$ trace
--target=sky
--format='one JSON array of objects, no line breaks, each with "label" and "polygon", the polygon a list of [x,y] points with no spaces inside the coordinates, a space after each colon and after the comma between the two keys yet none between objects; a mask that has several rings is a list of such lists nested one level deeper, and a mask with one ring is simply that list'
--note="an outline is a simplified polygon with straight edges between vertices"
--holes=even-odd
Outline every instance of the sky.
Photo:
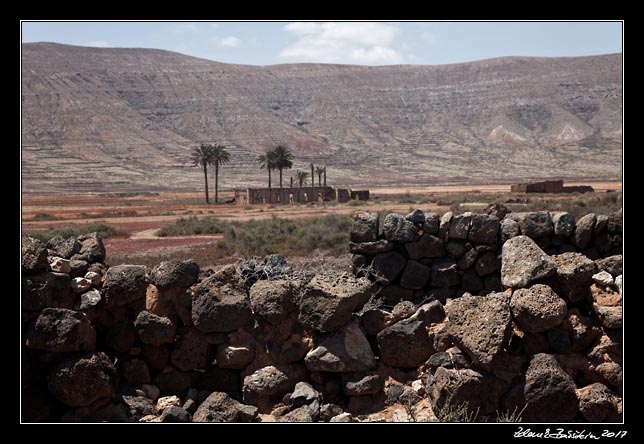
[{"label": "sky", "polygon": [[312,62],[369,65],[426,64],[447,64],[507,56],[540,56],[547,57],[592,55],[622,52],[622,22],[21,22],[22,43],[43,41],[85,46],[104,47],[152,48],[169,50],[218,62],[257,65]]}]

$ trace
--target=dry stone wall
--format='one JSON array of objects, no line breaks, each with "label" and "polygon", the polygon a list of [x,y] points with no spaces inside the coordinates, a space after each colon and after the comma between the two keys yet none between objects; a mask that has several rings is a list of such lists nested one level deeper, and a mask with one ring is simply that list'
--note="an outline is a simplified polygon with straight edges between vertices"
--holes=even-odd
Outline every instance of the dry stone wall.
[{"label": "dry stone wall", "polygon": [[[382,296],[390,304],[405,300],[421,301],[427,297],[443,301],[467,293],[482,295],[517,285],[512,279],[522,281],[548,277],[551,269],[544,265],[542,271],[538,263],[526,264],[530,257],[539,262],[540,255],[549,255],[554,262],[565,262],[572,259],[588,262],[620,254],[622,249],[622,217],[620,212],[609,216],[589,214],[576,221],[572,214],[561,212],[551,213],[547,212],[511,213],[506,215],[504,209],[500,209],[501,220],[494,208],[490,214],[465,213],[457,216],[450,212],[442,216],[417,210],[405,216],[389,213],[381,222],[375,214],[357,213],[351,236],[350,251],[353,255],[354,271],[359,274],[371,274],[375,276]],[[506,267],[502,271],[502,247],[506,241],[519,236],[531,238],[513,241],[508,245]],[[571,292],[565,275],[555,279],[555,285],[566,294]],[[515,261],[511,256],[517,252],[529,251],[533,253]],[[576,276],[581,264],[577,267],[568,271]],[[590,282],[589,269],[585,274],[585,282]],[[516,268],[533,267],[521,273]]]},{"label": "dry stone wall", "polygon": [[393,214],[380,221],[376,215],[357,213],[351,234],[354,265],[319,273],[295,272],[281,256],[245,260],[218,270],[201,270],[195,261],[164,262],[151,269],[138,265],[105,266],[105,250],[98,234],[66,239],[54,238],[47,245],[26,236],[22,241],[22,421],[27,422],[245,422],[268,421],[303,422],[431,421],[451,419],[448,413],[464,409],[481,421],[496,421],[498,412],[520,412],[524,421],[553,422],[578,421],[621,422],[622,358],[622,285],[621,214],[575,218],[545,213],[511,214],[500,220],[495,214],[427,215],[418,210],[405,217]]}]

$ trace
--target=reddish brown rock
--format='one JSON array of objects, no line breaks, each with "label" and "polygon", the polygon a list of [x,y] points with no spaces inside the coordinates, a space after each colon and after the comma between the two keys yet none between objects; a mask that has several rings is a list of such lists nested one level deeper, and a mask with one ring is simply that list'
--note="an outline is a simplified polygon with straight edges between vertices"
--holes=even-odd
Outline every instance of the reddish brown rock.
[{"label": "reddish brown rock", "polygon": [[577,394],[579,401],[579,409],[583,417],[589,422],[596,423],[603,422],[612,415],[616,413],[617,409],[613,393],[604,385],[600,383],[595,383],[577,390]]},{"label": "reddish brown rock", "polygon": [[65,361],[52,369],[47,378],[48,387],[52,394],[65,404],[72,407],[88,406],[99,399],[108,398],[116,392],[116,370],[106,354],[100,352],[85,355],[79,358]]},{"label": "reddish brown rock", "polygon": [[549,286],[541,284],[537,284],[527,288],[516,290],[512,295],[510,306],[514,319],[525,332],[535,333],[544,332],[560,324],[565,318],[567,311],[567,307],[566,302],[555,293]]},{"label": "reddish brown rock", "polygon": [[85,314],[72,310],[53,308],[45,308],[26,331],[26,346],[30,348],[58,352],[64,352],[81,351],[86,352],[94,350],[96,339],[96,332]]}]

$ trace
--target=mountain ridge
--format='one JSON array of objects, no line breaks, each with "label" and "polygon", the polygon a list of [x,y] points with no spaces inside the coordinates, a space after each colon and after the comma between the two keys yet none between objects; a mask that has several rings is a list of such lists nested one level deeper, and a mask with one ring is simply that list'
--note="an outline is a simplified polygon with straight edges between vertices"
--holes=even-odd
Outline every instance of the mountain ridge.
[{"label": "mountain ridge", "polygon": [[242,65],[217,62],[158,49],[96,48],[47,43],[22,44],[22,178],[25,191],[197,188],[202,187],[200,173],[188,165],[189,150],[200,143],[224,143],[234,157],[222,172],[222,186],[227,188],[264,185],[266,176],[255,164],[255,157],[274,144],[288,142],[296,155],[296,168],[307,169],[310,162],[329,165],[329,179],[335,184],[359,184],[488,183],[556,177],[567,179],[615,179],[621,177],[622,147],[622,125],[621,54],[557,58],[515,56],[444,65],[394,65],[371,67],[355,65],[318,64]]}]

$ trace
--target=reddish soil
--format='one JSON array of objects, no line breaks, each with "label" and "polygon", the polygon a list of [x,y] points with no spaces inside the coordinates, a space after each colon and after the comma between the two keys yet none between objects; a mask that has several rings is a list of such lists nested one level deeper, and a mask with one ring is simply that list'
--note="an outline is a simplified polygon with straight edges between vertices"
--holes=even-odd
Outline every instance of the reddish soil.
[{"label": "reddish soil", "polygon": [[[196,192],[176,193],[161,193],[152,196],[136,195],[117,197],[101,194],[52,195],[36,194],[26,194],[22,196],[22,228],[26,231],[38,231],[85,224],[93,222],[102,222],[113,226],[123,233],[123,237],[110,238],[105,241],[108,255],[152,251],[165,248],[176,248],[220,240],[223,235],[156,238],[154,231],[182,217],[215,217],[233,222],[268,219],[274,216],[295,219],[318,217],[331,214],[351,214],[356,211],[394,211],[405,214],[413,204],[399,202],[395,199],[383,202],[369,201],[364,207],[345,204],[305,205],[249,205],[245,206],[227,205],[205,205],[202,193]],[[388,197],[459,193],[498,193],[509,192],[509,185],[482,185],[478,186],[442,186],[370,188],[372,196]],[[590,183],[599,192],[609,189],[621,191],[623,185],[619,182]],[[33,220],[39,214],[45,214],[55,220]],[[229,192],[222,192],[219,197],[225,201],[234,195]],[[438,210],[442,208],[429,204],[423,204],[424,210]],[[583,185],[575,183],[565,185]]]}]

